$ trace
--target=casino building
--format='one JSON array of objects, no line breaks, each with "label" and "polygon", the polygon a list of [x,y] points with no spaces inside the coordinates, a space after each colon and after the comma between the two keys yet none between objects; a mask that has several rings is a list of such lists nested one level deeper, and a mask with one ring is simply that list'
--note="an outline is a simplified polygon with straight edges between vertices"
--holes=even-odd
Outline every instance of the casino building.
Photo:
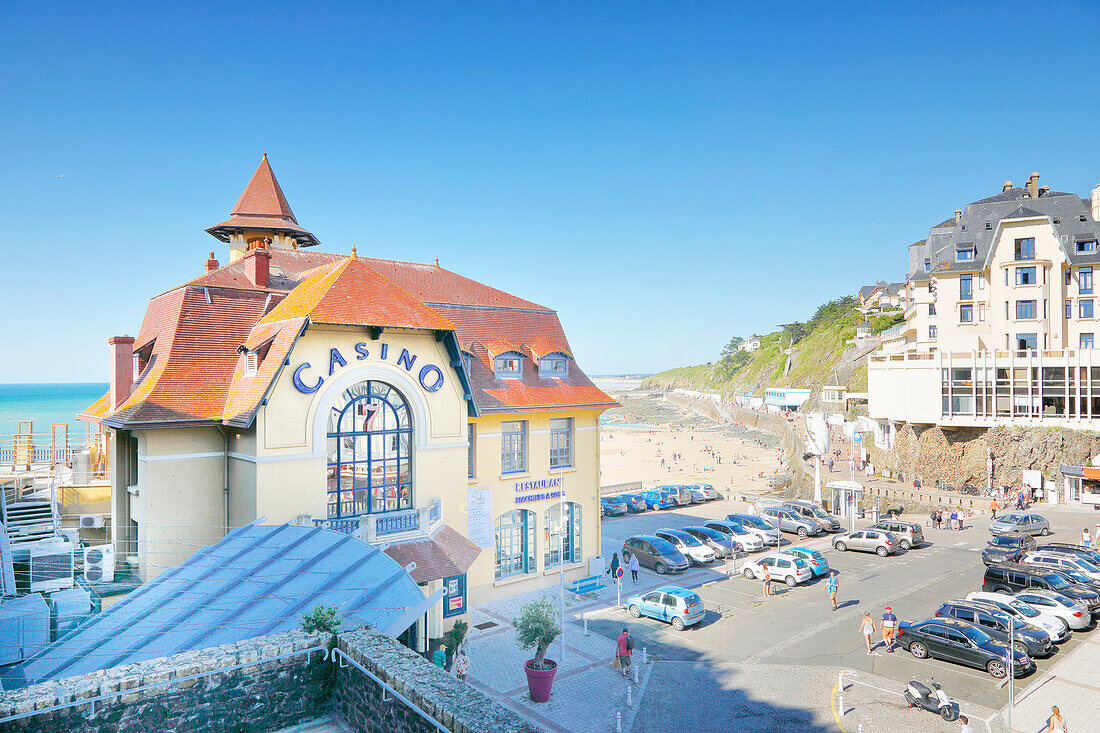
[{"label": "casino building", "polygon": [[298,224],[265,156],[226,221],[206,230],[228,246],[228,264],[220,265],[212,252],[200,276],[151,299],[138,335],[110,338],[111,389],[81,416],[109,427],[112,468],[111,535],[116,553],[147,580],[224,536],[228,529],[255,521],[314,523],[380,547],[406,567],[428,595],[445,586],[448,594],[428,622],[427,635],[434,637],[473,604],[511,593],[585,577],[588,559],[600,553],[598,415],[616,404],[580,371],[555,311],[453,273],[438,265],[318,252],[316,237]]}]

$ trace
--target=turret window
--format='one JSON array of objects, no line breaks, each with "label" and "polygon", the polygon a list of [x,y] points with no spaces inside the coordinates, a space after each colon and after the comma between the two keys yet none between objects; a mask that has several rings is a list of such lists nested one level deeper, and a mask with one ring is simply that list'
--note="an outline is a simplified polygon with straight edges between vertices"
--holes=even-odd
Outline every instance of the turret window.
[{"label": "turret window", "polygon": [[1016,273],[1016,285],[1032,285],[1036,284],[1036,267],[1017,267],[1015,271]]}]

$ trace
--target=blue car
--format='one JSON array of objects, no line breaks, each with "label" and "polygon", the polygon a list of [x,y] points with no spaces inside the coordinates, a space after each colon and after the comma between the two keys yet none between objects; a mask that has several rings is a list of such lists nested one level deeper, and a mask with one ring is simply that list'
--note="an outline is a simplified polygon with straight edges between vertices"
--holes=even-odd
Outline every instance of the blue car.
[{"label": "blue car", "polygon": [[820,552],[805,547],[797,546],[787,548],[780,550],[779,554],[787,554],[802,558],[808,563],[815,577],[821,577],[829,574],[830,570],[826,559]]},{"label": "blue car", "polygon": [[676,500],[669,494],[665,492],[657,490],[647,490],[637,494],[637,496],[643,499],[649,509],[662,509],[675,508],[677,504]]},{"label": "blue car", "polygon": [[627,514],[628,511],[625,503],[612,501],[602,497],[600,501],[601,509],[601,516],[619,516]]},{"label": "blue car", "polygon": [[701,598],[693,591],[675,586],[665,586],[655,590],[631,596],[627,599],[626,604],[630,614],[635,618],[646,616],[670,623],[678,632],[701,621],[705,615],[705,609]]}]

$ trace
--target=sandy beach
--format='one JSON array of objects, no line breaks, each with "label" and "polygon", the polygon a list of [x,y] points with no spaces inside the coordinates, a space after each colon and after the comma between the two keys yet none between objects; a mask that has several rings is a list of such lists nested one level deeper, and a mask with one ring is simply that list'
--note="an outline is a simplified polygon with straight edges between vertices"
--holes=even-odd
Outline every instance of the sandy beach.
[{"label": "sandy beach", "polygon": [[608,379],[600,381],[600,386],[611,394],[623,406],[606,412],[601,433],[601,450],[602,486],[641,481],[646,488],[659,484],[703,482],[712,484],[722,493],[765,494],[779,462],[778,436],[746,429],[736,425],[723,425],[667,402],[657,394],[636,389],[636,383],[625,380],[620,384]]}]

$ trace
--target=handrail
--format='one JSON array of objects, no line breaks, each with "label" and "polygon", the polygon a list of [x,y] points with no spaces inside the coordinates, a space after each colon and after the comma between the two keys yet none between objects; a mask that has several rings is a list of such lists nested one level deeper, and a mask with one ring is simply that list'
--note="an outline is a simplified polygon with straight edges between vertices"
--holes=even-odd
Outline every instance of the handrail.
[{"label": "handrail", "polygon": [[90,704],[89,716],[95,716],[95,702],[118,697],[142,691],[174,684],[189,680],[206,678],[208,685],[212,676],[287,658],[303,654],[308,655],[315,651],[323,652],[322,660],[327,660],[329,656],[329,649],[324,646],[317,646],[274,657],[259,659],[255,661],[177,678],[110,693],[91,698],[84,698],[57,705],[28,712],[0,718],[0,723],[3,723],[84,705]]},{"label": "handrail", "polygon": [[398,692],[392,687],[337,647],[332,652],[333,663],[338,663],[341,668],[348,666],[341,661],[345,660],[367,676],[419,714],[423,718],[443,733],[451,733],[450,729],[444,726],[420,707]]}]

